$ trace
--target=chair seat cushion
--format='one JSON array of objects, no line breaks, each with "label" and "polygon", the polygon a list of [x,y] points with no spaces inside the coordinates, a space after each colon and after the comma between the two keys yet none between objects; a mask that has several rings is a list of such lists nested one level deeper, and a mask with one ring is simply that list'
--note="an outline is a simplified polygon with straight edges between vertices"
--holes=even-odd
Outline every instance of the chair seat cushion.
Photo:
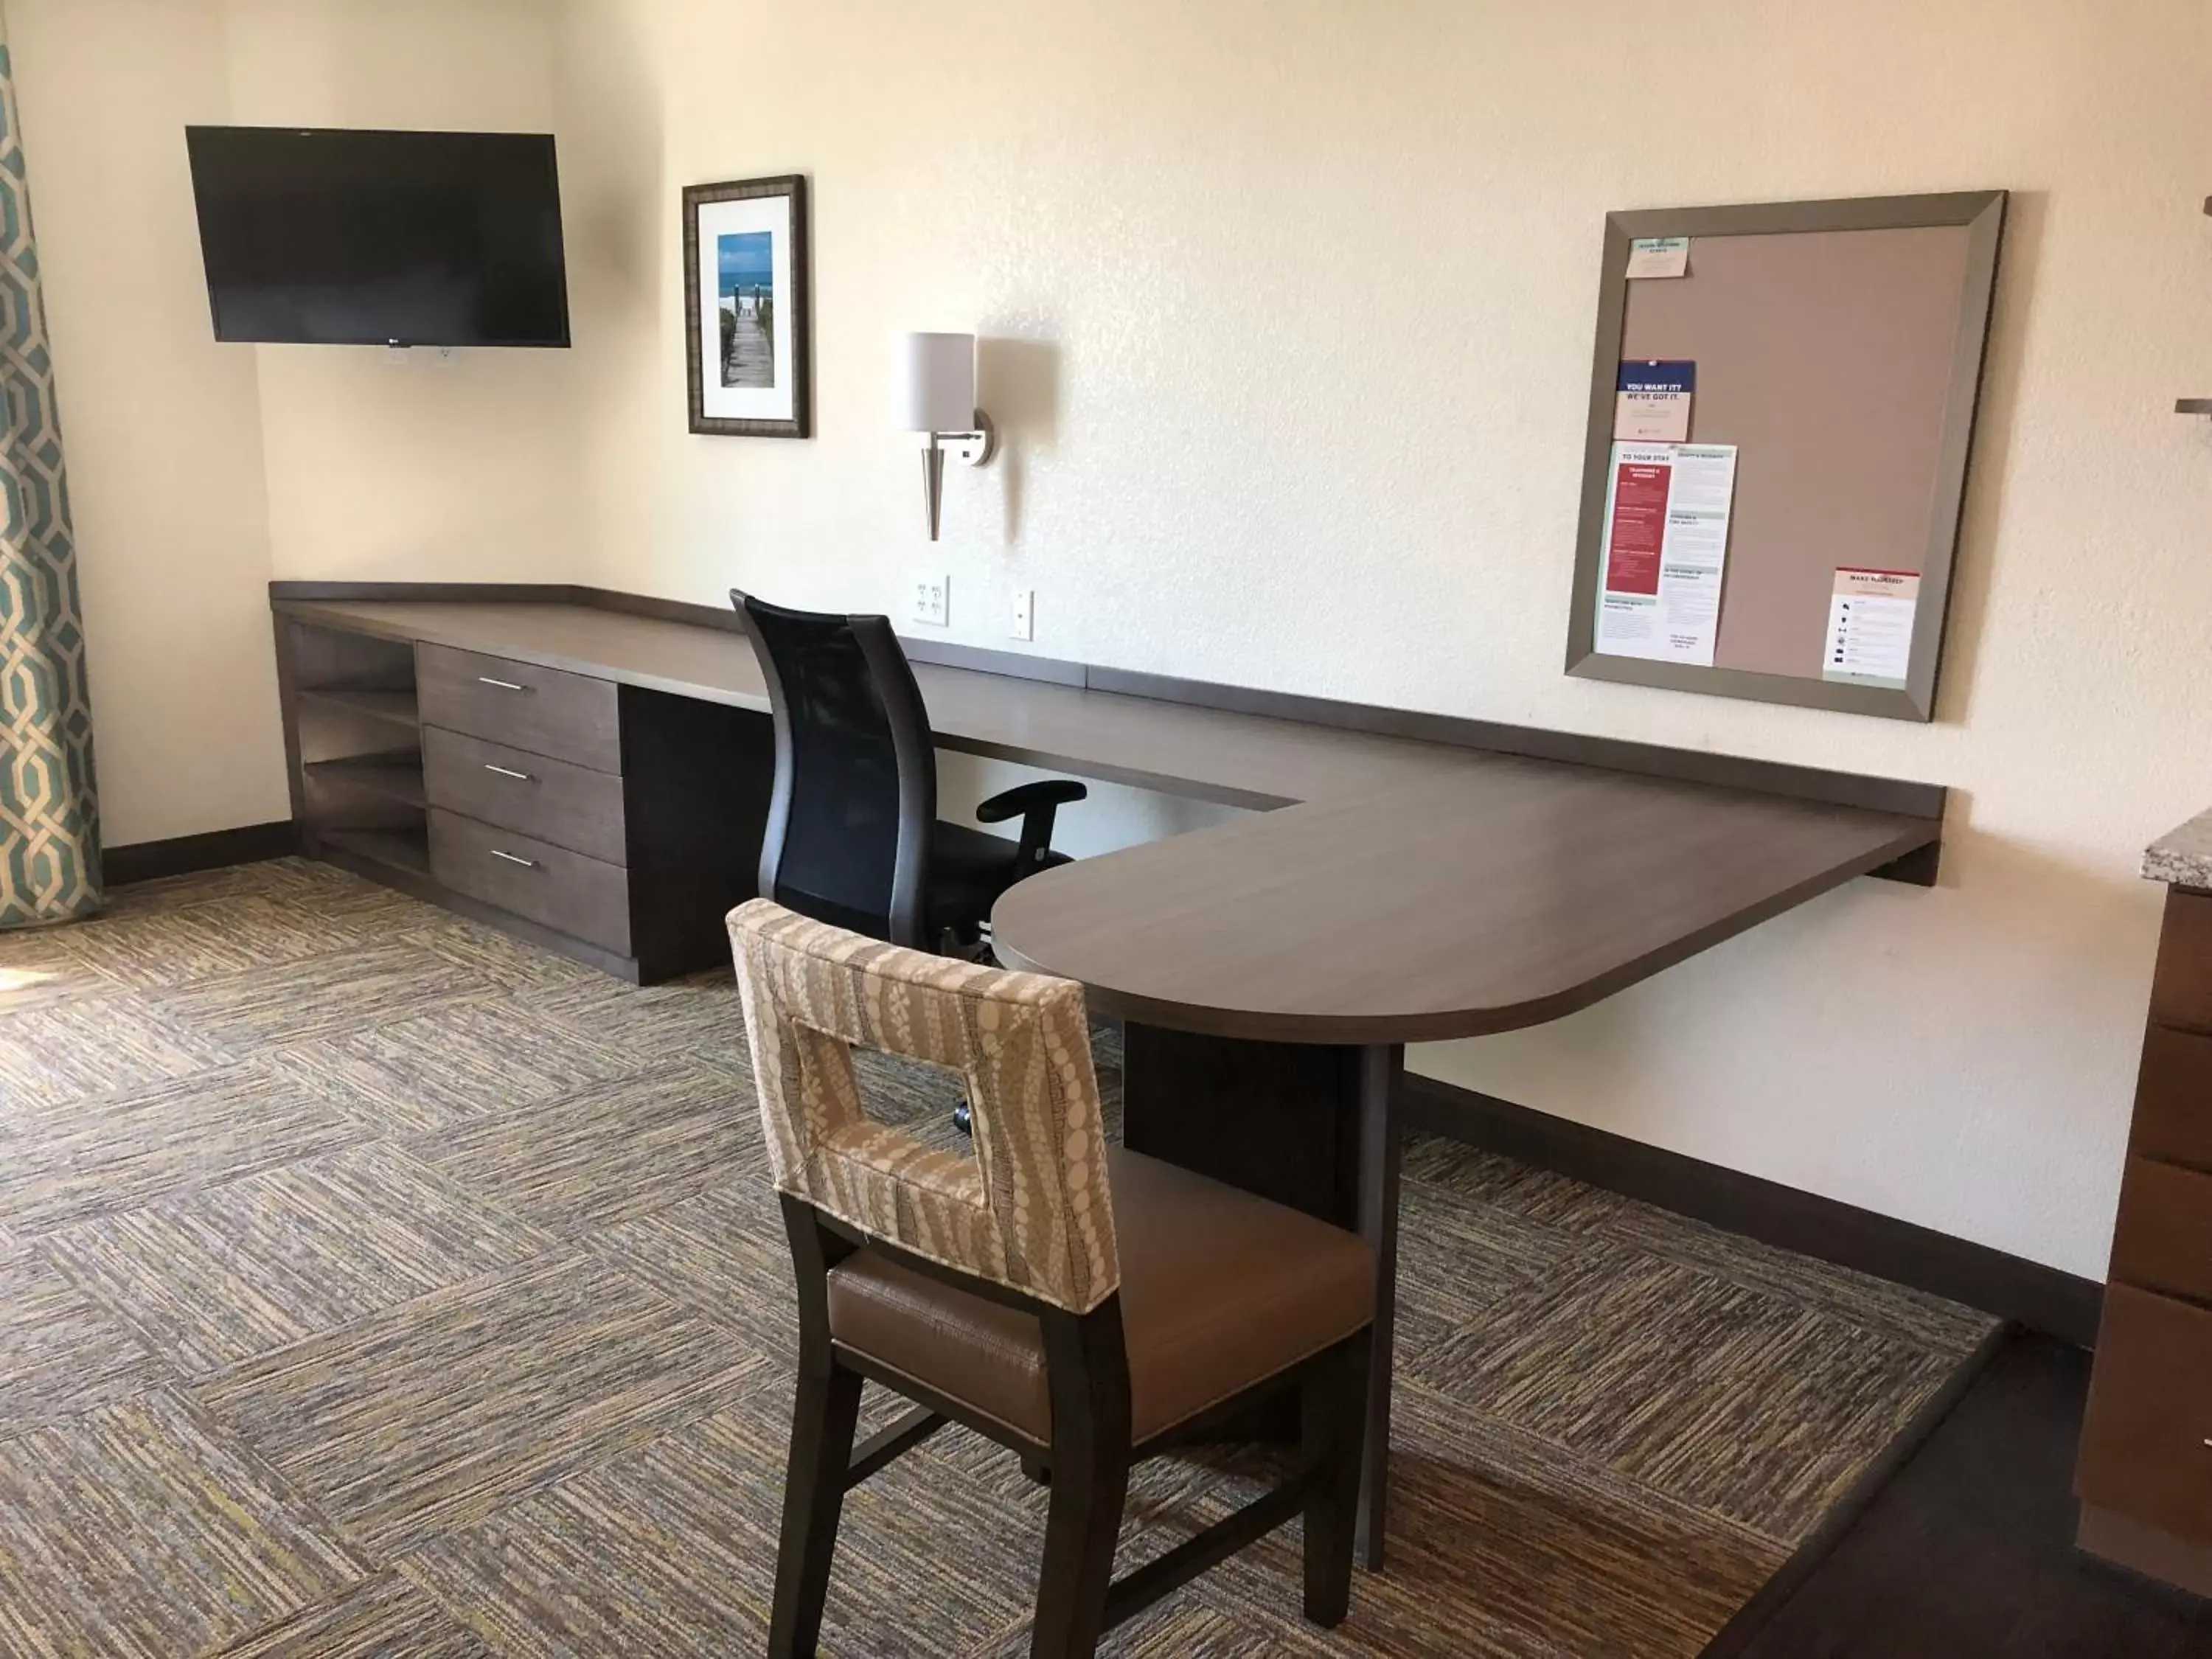
[{"label": "chair seat cushion", "polygon": [[[1130,1376],[1133,1436],[1139,1443],[1357,1332],[1373,1319],[1375,1268],[1371,1248],[1356,1235],[1177,1166],[1113,1147],[1107,1160],[1121,1267],[1121,1304]],[[1052,1417],[1039,1320],[915,1272],[864,1247],[828,1274],[830,1334],[838,1345],[939,1391],[1040,1444],[1049,1443]]]},{"label": "chair seat cushion", "polygon": [[944,927],[968,928],[987,919],[994,902],[1017,879],[1018,845],[1015,841],[963,825],[939,820],[933,827],[928,888],[925,896],[926,923],[932,935]]}]

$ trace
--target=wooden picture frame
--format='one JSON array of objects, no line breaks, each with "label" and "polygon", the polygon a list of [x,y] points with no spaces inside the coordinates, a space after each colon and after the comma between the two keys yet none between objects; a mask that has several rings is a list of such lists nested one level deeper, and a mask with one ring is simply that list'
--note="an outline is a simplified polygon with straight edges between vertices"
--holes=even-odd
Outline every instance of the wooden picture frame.
[{"label": "wooden picture frame", "polygon": [[[696,434],[805,439],[811,436],[811,270],[806,179],[802,174],[688,186],[682,193],[689,431]],[[705,301],[711,284],[718,326],[710,342]]]},{"label": "wooden picture frame", "polygon": [[[1607,218],[1565,669],[1572,676],[1918,721],[1931,720],[2007,204],[2005,191],[1984,191],[1621,212]],[[1698,358],[1692,444],[1743,446],[1712,664],[1607,653],[1597,638],[1622,364],[1657,357]],[[1920,401],[1869,419],[1881,396],[1838,396],[1803,368],[1821,362],[1805,323],[1826,301],[1770,283],[1729,316],[1755,319],[1675,331],[1638,325],[1678,277],[1629,278],[1632,245],[1644,239],[1689,238],[1688,282],[1698,282],[1702,250],[1710,271],[1784,265],[1783,244],[1817,246],[1835,260],[1858,234],[1944,238],[1943,281],[1923,280],[1911,290],[1923,325],[1910,341],[1888,325],[1867,331],[1855,364],[1890,354],[1911,367]],[[1789,497],[1802,524],[1774,528],[1777,462],[1884,425],[1917,434],[1900,467],[1848,471],[1838,486],[1867,498],[1878,489],[1913,505],[1844,554],[1808,526],[1842,522],[1828,496]],[[1847,566],[1918,578],[1904,672],[1881,682],[1827,676],[1826,588],[1796,592],[1824,579],[1839,591]],[[1777,379],[1776,365],[1796,366],[1806,393],[1772,421],[1703,423],[1711,381],[1741,393],[1744,383]],[[1770,627],[1771,579],[1736,592],[1744,573],[1788,571],[1793,586],[1786,631]],[[1762,486],[1767,490],[1764,526],[1745,508]]]}]

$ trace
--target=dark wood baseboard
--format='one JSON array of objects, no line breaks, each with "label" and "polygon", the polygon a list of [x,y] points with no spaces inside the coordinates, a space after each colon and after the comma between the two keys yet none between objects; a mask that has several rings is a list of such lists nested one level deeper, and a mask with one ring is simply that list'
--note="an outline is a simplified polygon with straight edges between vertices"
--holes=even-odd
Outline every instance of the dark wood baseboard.
[{"label": "dark wood baseboard", "polygon": [[1515,1104],[1432,1079],[1408,1075],[1406,1125],[1427,1130],[1652,1204],[1769,1244],[1928,1291],[2085,1348],[2094,1346],[2104,1289],[2100,1284],[1941,1232]]},{"label": "dark wood baseboard", "polygon": [[288,819],[153,842],[105,848],[101,854],[105,884],[116,886],[285,857],[299,850],[299,837],[294,823]]},{"label": "dark wood baseboard", "polygon": [[1702,1651],[1698,1659],[1738,1659],[1778,1613],[1809,1580],[1918,1450],[1932,1437],[2005,1345],[2013,1340],[2014,1326],[1999,1325],[1953,1371],[1858,1476],[1776,1572],[1729,1621]]}]

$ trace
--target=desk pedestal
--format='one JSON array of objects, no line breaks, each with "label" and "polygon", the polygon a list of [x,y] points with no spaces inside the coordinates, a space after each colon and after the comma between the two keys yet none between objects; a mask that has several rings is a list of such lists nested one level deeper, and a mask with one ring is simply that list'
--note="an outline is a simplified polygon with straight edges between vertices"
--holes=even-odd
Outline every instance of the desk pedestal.
[{"label": "desk pedestal", "polygon": [[1403,1045],[1354,1047],[1234,1041],[1131,1024],[1125,1028],[1125,1143],[1131,1150],[1171,1162],[1360,1233],[1375,1247],[1376,1264],[1376,1317],[1358,1531],[1358,1555],[1371,1571],[1383,1565],[1401,1146],[1397,1113],[1403,1074]]}]

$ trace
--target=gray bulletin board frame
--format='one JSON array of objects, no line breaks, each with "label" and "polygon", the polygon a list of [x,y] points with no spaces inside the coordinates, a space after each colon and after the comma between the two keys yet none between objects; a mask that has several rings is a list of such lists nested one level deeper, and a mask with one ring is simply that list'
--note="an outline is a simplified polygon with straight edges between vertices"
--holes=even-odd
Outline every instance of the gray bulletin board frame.
[{"label": "gray bulletin board frame", "polygon": [[[1996,191],[1612,213],[1607,216],[1565,672],[1574,676],[1920,721],[1931,720],[2008,195]],[[1623,359],[1632,285],[1626,276],[1632,241],[1645,238],[1690,237],[1692,280],[1698,240],[1935,228],[1958,228],[1965,232],[1965,258],[1923,544],[1908,550],[1922,577],[1904,688],[1835,682],[1814,677],[1603,654],[1595,649],[1619,371]],[[1746,442],[1740,465],[1747,471],[1759,463],[1757,447]],[[1729,568],[1759,550],[1736,547],[1732,530]],[[1822,418],[1815,398],[1808,402],[1808,421]],[[1727,587],[1724,582],[1721,627],[1728,627]]]}]

